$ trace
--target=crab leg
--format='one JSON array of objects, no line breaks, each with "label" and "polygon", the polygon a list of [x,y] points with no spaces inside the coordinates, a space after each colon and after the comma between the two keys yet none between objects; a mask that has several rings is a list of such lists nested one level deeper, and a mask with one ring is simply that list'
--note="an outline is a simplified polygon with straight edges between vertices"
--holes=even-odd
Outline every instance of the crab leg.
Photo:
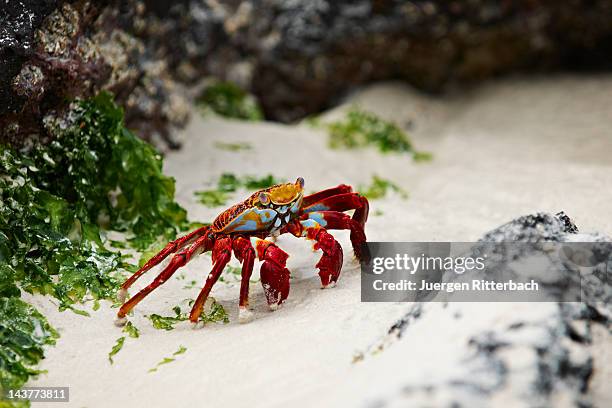
[{"label": "crab leg", "polygon": [[197,323],[202,311],[205,302],[208,297],[213,286],[218,279],[226,265],[229,261],[231,257],[232,245],[232,240],[228,237],[224,237],[215,242],[212,253],[213,267],[206,280],[204,286],[195,301],[191,311],[189,319],[192,323]]},{"label": "crab leg", "polygon": [[239,306],[239,321],[242,323],[249,321],[253,314],[248,310],[249,302],[248,298],[249,294],[249,284],[254,265],[255,255],[256,257],[255,250],[249,240],[243,237],[234,238],[233,245],[234,255],[242,264],[240,295]]},{"label": "crab leg", "polygon": [[302,207],[307,207],[325,198],[333,196],[352,192],[352,186],[342,184],[335,187],[320,191],[304,197],[303,200]]},{"label": "crab leg", "polygon": [[198,237],[205,234],[209,230],[210,226],[205,226],[200,228],[199,228],[190,233],[167,244],[166,247],[153,257],[142,267],[135,273],[128,278],[122,285],[119,292],[118,297],[121,302],[124,302],[127,296],[127,291],[131,285],[145,273],[164,260],[168,255],[177,251]]},{"label": "crab leg", "polygon": [[286,262],[288,258],[288,254],[279,248],[273,242],[253,237],[251,239],[259,259],[263,261],[260,270],[260,275],[263,288],[269,307],[273,310],[277,309],[280,304],[282,304],[289,294],[290,286],[289,280],[290,276],[290,272],[286,267]]},{"label": "crab leg", "polygon": [[314,249],[320,249],[324,252],[316,266],[319,270],[319,274],[323,288],[333,287],[339,277],[343,261],[343,253],[342,248],[332,235],[327,232],[318,222],[312,219],[305,219],[307,220],[296,221],[289,225],[288,231],[299,237],[305,237],[315,241]]},{"label": "crab leg", "polygon": [[[149,285],[144,288],[122,305],[117,314],[117,318],[122,319],[145,297],[151,292],[165,282],[175,273],[177,269],[183,266],[200,250],[206,250],[207,243],[209,242],[208,237],[204,236],[199,238],[191,245],[173,256],[170,262],[166,267]],[[117,323],[123,323],[123,321],[121,320]]]},{"label": "crab leg", "polygon": [[366,241],[366,237],[363,226],[358,221],[343,213],[335,211],[316,211],[305,214],[300,217],[303,219],[308,219],[316,221],[319,225],[329,230],[350,230],[350,237],[355,255],[360,261],[368,262],[370,258],[370,255],[366,247],[362,246]]},{"label": "crab leg", "polygon": [[368,218],[369,206],[368,200],[363,196],[357,193],[345,193],[332,196],[326,197],[308,206],[303,205],[302,208],[303,213],[310,213],[316,211],[334,211],[341,212],[355,209],[352,219],[358,222],[363,229]]}]

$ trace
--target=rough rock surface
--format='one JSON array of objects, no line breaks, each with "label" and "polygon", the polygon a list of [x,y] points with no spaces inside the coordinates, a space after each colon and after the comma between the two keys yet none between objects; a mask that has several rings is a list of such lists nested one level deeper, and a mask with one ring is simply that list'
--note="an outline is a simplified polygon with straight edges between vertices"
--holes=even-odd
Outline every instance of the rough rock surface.
[{"label": "rough rock surface", "polygon": [[[512,406],[575,406],[580,407],[591,406],[588,394],[595,358],[606,358],[594,354],[591,348],[595,329],[602,329],[609,332],[612,315],[612,307],[610,303],[610,287],[606,277],[612,272],[611,239],[601,234],[579,234],[577,228],[567,215],[560,213],[555,215],[539,213],[518,218],[484,235],[481,242],[541,242],[545,241],[566,242],[599,242],[607,244],[607,261],[603,270],[594,272],[591,279],[583,281],[583,303],[558,303],[545,319],[533,320],[532,316],[516,316],[514,323],[473,334],[467,346],[468,354],[464,357],[461,369],[448,380],[406,387],[393,397],[383,402],[384,406],[400,406],[406,402],[417,407],[425,400],[444,401],[444,406],[486,406],[504,401],[507,395],[513,395]],[[428,311],[437,312],[435,303],[414,304],[410,311],[390,328],[388,337],[370,351],[384,348],[388,343],[409,335],[411,324],[420,319],[428,319]],[[565,274],[578,274],[577,270],[566,264]],[[526,252],[522,257],[531,256]]]},{"label": "rough rock surface", "polygon": [[612,31],[608,22],[612,12],[612,2],[604,0],[592,2],[580,1],[567,4],[551,1],[494,2],[490,1],[453,2],[437,1],[362,0],[358,1],[294,1],[272,0],[222,1],[191,0],[156,9],[157,17],[151,17],[147,36],[157,38],[158,49],[184,80],[194,80],[204,73],[232,80],[252,90],[260,100],[268,117],[285,122],[294,120],[331,105],[341,94],[352,86],[374,80],[399,78],[425,90],[439,91],[448,83],[477,81],[506,72],[561,67],[610,67],[610,38]]},{"label": "rough rock surface", "polygon": [[34,138],[46,139],[47,134],[44,129],[45,117],[62,115],[68,106],[68,102],[77,97],[89,97],[104,89],[115,93],[118,102],[126,108],[126,123],[146,139],[163,138],[170,147],[176,146],[169,133],[170,127],[184,124],[188,116],[188,105],[176,90],[176,85],[167,72],[164,61],[150,56],[144,42],[131,32],[145,9],[134,2],[128,7],[83,1],[41,1],[30,2],[5,2],[0,9],[0,140],[20,146]]},{"label": "rough rock surface", "polygon": [[393,78],[402,79],[422,89],[437,91],[450,83],[472,82],[511,71],[546,70],[559,67],[580,68],[610,68],[612,0],[561,2],[547,0],[508,2],[481,0],[468,2],[379,0],[367,1],[210,0],[101,2],[37,0],[29,2],[4,2],[0,7],[0,139],[19,144],[26,138],[41,132],[43,115],[63,109],[66,98],[89,95],[100,89],[111,89],[126,108],[128,125],[149,139],[159,135],[174,147],[167,129],[185,123],[187,112],[172,77],[192,84],[208,74],[236,82],[255,93],[270,119],[291,121],[329,106],[352,86],[375,80]]},{"label": "rough rock surface", "polygon": [[468,2],[383,0],[379,1],[295,1],[266,0],[242,2],[225,22],[225,28],[231,42],[246,50],[246,61],[252,60],[252,89],[261,99],[267,116],[284,121],[290,121],[329,105],[349,86],[369,81],[392,78],[404,80],[422,89],[438,91],[447,83],[476,81],[510,71],[550,68],[560,66],[609,64],[610,38],[612,34],[608,18],[612,15],[612,2],[606,1],[561,3],[553,1],[520,1],[516,2],[472,1]]}]

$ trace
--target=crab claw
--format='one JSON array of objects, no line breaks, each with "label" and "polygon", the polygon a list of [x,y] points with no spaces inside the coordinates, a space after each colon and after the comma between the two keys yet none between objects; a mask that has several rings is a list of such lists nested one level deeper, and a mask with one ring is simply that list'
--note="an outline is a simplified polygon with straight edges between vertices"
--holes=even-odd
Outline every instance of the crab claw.
[{"label": "crab claw", "polygon": [[288,254],[279,248],[272,242],[263,240],[257,240],[256,247],[259,259],[264,261],[261,266],[260,271],[261,281],[268,304],[272,310],[276,310],[288,296],[290,287],[289,281],[290,273],[285,266]]},{"label": "crab claw", "polygon": [[261,281],[268,304],[271,310],[276,310],[288,296],[290,287],[289,281],[290,273],[285,267],[278,264],[271,260],[267,260],[261,265],[260,272]]},{"label": "crab claw", "polygon": [[316,266],[319,270],[319,274],[321,281],[322,289],[334,287],[340,275],[341,268],[343,263],[343,251],[341,246],[330,234],[325,231],[321,230],[316,237],[315,249],[322,249],[323,254]]}]

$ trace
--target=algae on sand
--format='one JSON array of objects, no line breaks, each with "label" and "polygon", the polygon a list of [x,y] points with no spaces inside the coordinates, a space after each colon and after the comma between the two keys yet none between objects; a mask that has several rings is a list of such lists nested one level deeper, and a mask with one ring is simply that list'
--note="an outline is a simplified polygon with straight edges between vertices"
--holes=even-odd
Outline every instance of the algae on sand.
[{"label": "algae on sand", "polygon": [[356,107],[352,107],[346,114],[345,119],[329,123],[323,125],[329,133],[329,143],[330,147],[335,149],[344,148],[351,149],[364,147],[372,145],[378,148],[382,153],[393,152],[408,153],[412,155],[413,159],[418,162],[431,160],[432,157],[430,153],[418,151],[414,148],[413,144],[406,133],[396,124],[385,120],[370,112],[360,109]]},{"label": "algae on sand", "polygon": [[54,343],[57,334],[37,310],[20,299],[21,291],[51,295],[59,301],[60,309],[72,309],[74,304],[91,297],[96,299],[113,299],[123,273],[134,268],[123,261],[120,253],[109,250],[100,235],[102,229],[120,231],[131,237],[128,243],[132,248],[143,250],[161,236],[169,240],[188,225],[185,210],[174,201],[174,180],[162,174],[162,158],[156,151],[125,128],[122,110],[114,104],[111,95],[103,93],[91,99],[74,103],[69,114],[63,118],[48,119],[45,123],[48,132],[53,138],[49,144],[36,146],[27,152],[19,152],[0,144],[0,313],[3,317],[0,322],[0,384],[3,389],[18,389],[37,371],[32,368],[44,355],[43,346]]},{"label": "algae on sand", "polygon": [[196,99],[196,103],[204,112],[211,111],[219,115],[230,118],[253,121],[258,121],[263,120],[263,114],[259,105],[254,97],[235,84],[230,82],[217,82],[205,88],[201,95]]},{"label": "algae on sand", "polygon": [[358,190],[362,195],[371,200],[379,199],[384,198],[389,190],[390,190],[400,195],[400,197],[404,199],[408,198],[408,193],[403,189],[399,186],[390,180],[384,179],[376,175],[372,176],[372,181],[370,185],[366,186],[359,186]]},{"label": "algae on sand", "polygon": [[21,388],[30,377],[42,372],[33,368],[44,356],[44,346],[55,344],[58,334],[49,324],[43,315],[38,312],[34,307],[16,297],[0,297],[0,397],[4,396],[7,390]]},{"label": "algae on sand", "polygon": [[156,364],[156,366],[148,370],[149,374],[150,373],[158,371],[159,367],[166,364],[170,363],[174,361],[176,356],[183,354],[187,351],[187,348],[181,345],[172,355],[172,357],[164,357],[161,361]]},{"label": "algae on sand", "polygon": [[[187,321],[189,317],[188,313],[183,313],[180,306],[176,306],[172,309],[176,316],[163,316],[156,314],[152,314],[147,316],[151,322],[154,328],[168,331],[174,329],[174,325],[180,322]],[[203,323],[217,323],[221,322],[225,324],[229,323],[229,318],[224,307],[213,298],[209,297],[211,301],[209,308],[206,305],[200,316],[199,321]],[[190,301],[190,306],[193,304]]]}]

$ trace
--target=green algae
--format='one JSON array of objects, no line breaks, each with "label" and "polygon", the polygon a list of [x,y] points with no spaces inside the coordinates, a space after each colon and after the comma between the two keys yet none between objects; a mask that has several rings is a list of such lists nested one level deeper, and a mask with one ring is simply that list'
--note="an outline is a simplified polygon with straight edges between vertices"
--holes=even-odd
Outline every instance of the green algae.
[{"label": "green algae", "polygon": [[[173,309],[175,316],[163,316],[156,314],[152,314],[147,316],[151,322],[154,328],[161,330],[173,330],[175,324],[189,320],[189,314],[186,312],[182,312],[180,306],[175,306]],[[229,317],[223,306],[215,300],[213,299],[209,312],[205,309],[200,316],[199,321],[205,323],[222,323],[226,324],[229,323]],[[190,307],[193,303],[193,299],[190,303]]]},{"label": "green algae", "polygon": [[183,354],[187,351],[187,348],[181,345],[172,355],[172,357],[164,357],[161,361],[156,364],[156,366],[148,370],[149,374],[150,373],[158,371],[159,367],[166,364],[170,363],[174,361],[176,356]]},{"label": "green algae", "polygon": [[408,198],[408,193],[403,189],[396,184],[390,181],[391,180],[384,179],[376,175],[374,175],[370,184],[366,186],[361,186],[357,189],[362,195],[371,200],[380,199],[386,196],[388,191],[392,191],[398,194],[404,199]]},{"label": "green algae", "polygon": [[0,302],[0,398],[8,390],[21,388],[29,378],[43,372],[34,368],[44,357],[44,346],[53,345],[58,337],[58,333],[50,326],[45,317],[32,306],[17,297],[1,297]]},{"label": "green algae", "polygon": [[124,333],[128,334],[129,337],[133,338],[137,338],[140,336],[138,328],[131,323],[133,322],[129,322],[124,326],[123,331]]},{"label": "green algae", "polygon": [[113,356],[115,356],[123,347],[126,338],[124,336],[117,339],[115,344],[112,348],[108,355],[108,357],[110,364],[114,364]]},{"label": "green algae", "polygon": [[[26,152],[19,152],[0,144],[0,309],[0,383],[3,388],[19,388],[38,371],[32,368],[43,358],[44,345],[54,344],[57,334],[37,310],[20,299],[22,292],[50,295],[58,300],[60,310],[69,310],[84,315],[89,314],[73,305],[93,298],[95,311],[100,299],[113,299],[126,271],[134,270],[120,253],[108,249],[102,233],[105,229],[119,231],[129,238],[127,244],[114,242],[114,247],[129,247],[142,251],[156,241],[173,239],[178,232],[188,227],[185,211],[174,200],[174,180],[162,174],[162,158],[156,151],[125,128],[122,110],[113,103],[111,95],[103,93],[94,98],[74,103],[66,119],[49,119],[45,123],[48,132],[53,138],[49,144],[36,146]],[[13,404],[2,399],[0,392],[0,404]]]},{"label": "green algae", "polygon": [[430,153],[418,151],[415,149],[409,137],[397,124],[383,119],[372,113],[353,106],[346,114],[346,117],[342,120],[323,124],[329,135],[329,146],[334,149],[338,149],[342,148],[351,149],[373,146],[377,147],[382,153],[394,152],[407,153],[412,155],[413,159],[418,162],[431,160],[432,156]]},{"label": "green algae", "polygon": [[224,117],[251,121],[259,121],[263,120],[263,113],[256,99],[251,95],[235,84],[230,82],[217,82],[207,86],[201,94],[196,100],[196,105],[205,113],[212,111],[217,114]]}]

